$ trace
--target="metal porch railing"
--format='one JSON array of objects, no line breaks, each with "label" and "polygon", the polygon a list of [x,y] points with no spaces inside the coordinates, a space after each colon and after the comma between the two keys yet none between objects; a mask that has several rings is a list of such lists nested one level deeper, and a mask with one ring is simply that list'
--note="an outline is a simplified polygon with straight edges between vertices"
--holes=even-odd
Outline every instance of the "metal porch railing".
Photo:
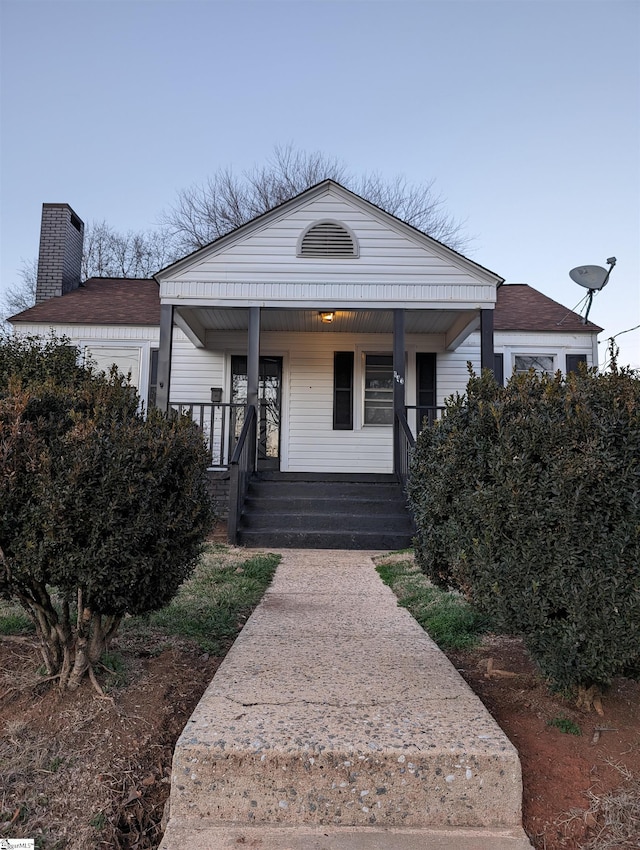
[{"label": "metal porch railing", "polygon": [[203,433],[210,456],[210,466],[214,468],[228,468],[244,421],[246,405],[234,403],[218,403],[170,402],[170,409],[178,414],[190,416]]}]

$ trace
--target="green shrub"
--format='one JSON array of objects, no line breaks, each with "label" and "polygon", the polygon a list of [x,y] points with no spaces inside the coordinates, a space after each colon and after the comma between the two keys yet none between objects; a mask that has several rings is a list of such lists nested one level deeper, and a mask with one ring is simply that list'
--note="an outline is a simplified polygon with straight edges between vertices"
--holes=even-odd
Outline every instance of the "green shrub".
[{"label": "green shrub", "polygon": [[558,687],[605,685],[618,674],[638,671],[640,660],[640,417],[640,381],[636,372],[614,369],[604,375],[585,370],[568,376],[516,375],[505,388],[498,386],[489,373],[471,378],[465,396],[450,399],[443,422],[420,435],[410,471],[409,494],[417,525],[416,554],[420,566],[433,581],[461,589],[499,628],[522,635],[544,674]]},{"label": "green shrub", "polygon": [[582,733],[580,727],[575,722],[563,715],[560,715],[548,721],[546,725],[555,727],[565,734],[571,734],[575,736],[581,736]]},{"label": "green shrub", "polygon": [[187,417],[168,419],[153,409],[145,416],[141,415],[135,390],[114,370],[110,376],[96,374],[79,363],[79,352],[62,341],[12,337],[0,340],[0,543],[0,596],[19,603],[30,615],[40,638],[48,675],[58,676],[61,689],[74,688],[103,654],[124,615],[156,610],[168,602],[194,567],[211,520],[211,505],[205,488],[207,457],[201,434]]},{"label": "green shrub", "polygon": [[447,591],[435,586],[420,570],[416,565],[412,550],[407,550],[407,558],[401,560],[395,559],[387,560],[384,555],[376,564],[376,569],[383,581],[391,588],[398,598],[399,605],[405,607],[441,649],[461,649],[473,647],[479,642],[480,637],[487,629],[487,619],[482,616],[456,591]]}]

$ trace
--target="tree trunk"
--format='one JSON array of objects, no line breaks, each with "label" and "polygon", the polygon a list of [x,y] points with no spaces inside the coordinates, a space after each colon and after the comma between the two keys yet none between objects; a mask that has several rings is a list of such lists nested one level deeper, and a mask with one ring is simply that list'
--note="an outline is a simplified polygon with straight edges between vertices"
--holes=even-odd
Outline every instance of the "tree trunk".
[{"label": "tree trunk", "polygon": [[84,608],[79,619],[79,626],[76,641],[74,665],[68,680],[67,689],[72,691],[77,689],[85,675],[90,671],[100,658],[106,649],[106,639],[101,616],[92,612],[89,608]]},{"label": "tree trunk", "polygon": [[587,712],[595,710],[598,715],[603,716],[604,712],[601,699],[602,695],[601,690],[597,685],[593,685],[588,688],[584,685],[579,685],[576,703],[577,707]]}]

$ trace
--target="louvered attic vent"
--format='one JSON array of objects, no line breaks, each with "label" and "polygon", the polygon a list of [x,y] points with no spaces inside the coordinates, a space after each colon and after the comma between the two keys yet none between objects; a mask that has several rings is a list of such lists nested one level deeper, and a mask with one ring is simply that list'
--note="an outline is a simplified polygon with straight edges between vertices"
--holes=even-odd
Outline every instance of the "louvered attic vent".
[{"label": "louvered attic vent", "polygon": [[345,226],[333,221],[324,221],[313,224],[303,235],[299,244],[298,257],[322,257],[351,258],[359,256],[355,238]]}]

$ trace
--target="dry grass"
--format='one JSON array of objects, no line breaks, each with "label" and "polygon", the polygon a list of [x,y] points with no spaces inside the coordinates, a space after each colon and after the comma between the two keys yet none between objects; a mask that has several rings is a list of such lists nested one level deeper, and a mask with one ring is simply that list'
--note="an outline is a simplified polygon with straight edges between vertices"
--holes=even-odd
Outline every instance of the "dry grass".
[{"label": "dry grass", "polygon": [[566,827],[576,820],[583,821],[591,831],[591,837],[584,843],[580,844],[580,850],[625,850],[625,848],[640,848],[640,779],[620,763],[607,762],[617,769],[621,776],[621,785],[612,791],[599,795],[591,791],[587,793],[591,804],[587,810],[573,810],[557,822]]},{"label": "dry grass", "polygon": [[591,817],[596,824],[594,836],[583,846],[581,850],[621,850],[621,848],[640,848],[640,779],[620,764],[615,764],[616,769],[620,772],[623,781],[619,788],[601,796],[589,793],[591,804],[586,815]]},{"label": "dry grass", "polygon": [[32,733],[27,723],[15,719],[5,729],[6,736],[0,737],[0,763],[2,767],[0,774],[0,816],[5,832],[9,826],[13,835],[20,834],[22,825],[28,821],[31,836],[49,831],[53,827],[62,828],[62,821],[53,825],[48,790],[56,784],[55,776],[65,761],[65,755],[60,745],[55,739],[45,735]]},{"label": "dry grass", "polygon": [[174,742],[218,664],[268,585],[279,558],[267,555],[248,557],[245,551],[210,545],[194,575],[168,607],[150,616],[127,618],[97,672],[110,699],[98,699],[88,686],[73,694],[59,695],[40,667],[38,645],[31,635],[7,634],[16,618],[0,603],[0,705],[0,838],[35,838],[37,850],[136,850],[157,847],[161,832],[161,818],[170,783],[171,758]]}]

